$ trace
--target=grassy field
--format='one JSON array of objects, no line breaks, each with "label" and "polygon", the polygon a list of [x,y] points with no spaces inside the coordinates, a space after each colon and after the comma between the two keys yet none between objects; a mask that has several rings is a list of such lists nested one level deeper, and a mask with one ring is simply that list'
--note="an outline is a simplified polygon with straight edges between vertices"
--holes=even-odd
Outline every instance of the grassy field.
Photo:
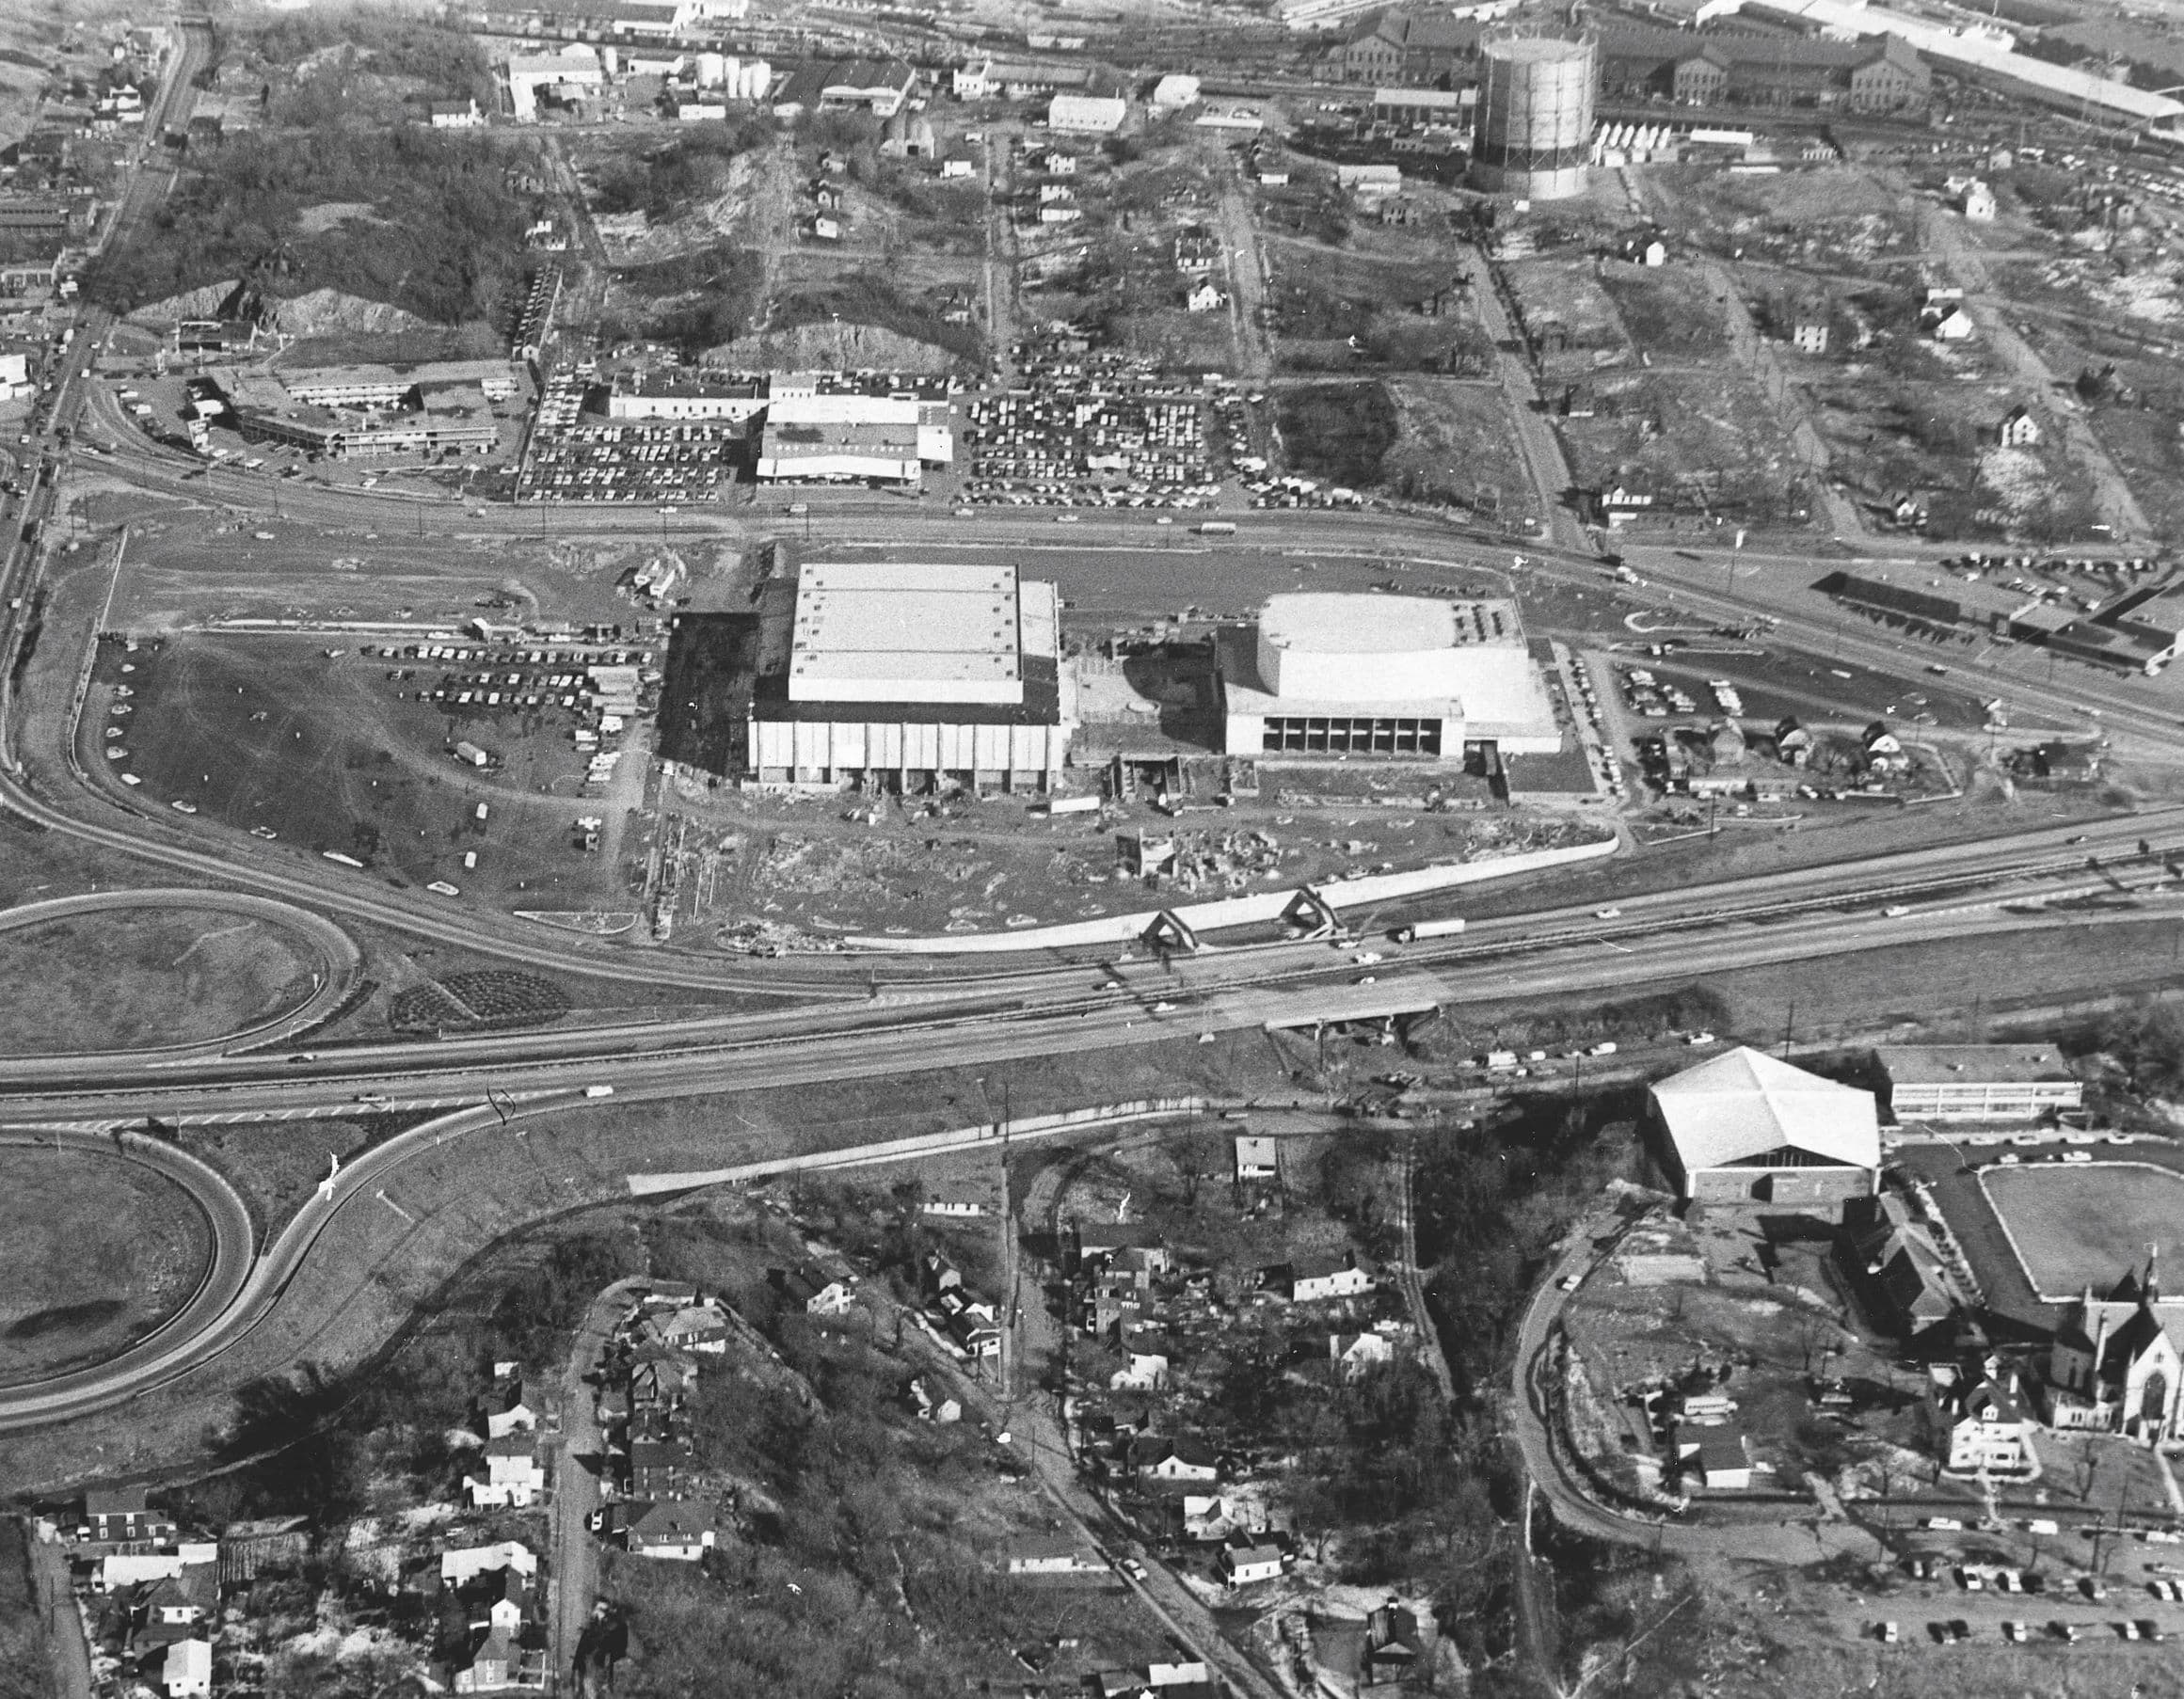
[{"label": "grassy field", "polygon": [[2143,1266],[2149,1245],[2157,1245],[2170,1265],[2184,1252],[2184,1178],[2168,1168],[2139,1163],[2105,1161],[2083,1167],[1994,1167],[1980,1174],[1981,1186],[2006,1227],[2035,1290],[2048,1301],[2064,1301],[2090,1283],[2108,1287],[2127,1269]]},{"label": "grassy field", "polygon": [[136,1164],[98,1154],[9,1147],[0,1150],[0,1199],[6,1199],[5,1231],[0,1232],[0,1385],[37,1378],[107,1356],[164,1319],[194,1293],[212,1246],[202,1216],[172,1183]]},{"label": "grassy field", "polygon": [[216,1038],[268,1020],[310,996],[314,961],[309,948],[261,922],[210,910],[125,910],[69,918],[0,934],[0,1053],[19,1056],[167,1046]]},{"label": "grassy field", "polygon": [[1705,278],[1691,269],[1667,266],[1650,268],[1619,263],[1604,265],[1600,279],[1634,341],[1655,361],[1726,355],[1730,342],[1722,312]]},{"label": "grassy field", "polygon": [[1605,376],[1597,384],[1597,415],[1556,422],[1578,485],[1603,489],[1618,482],[1665,504],[1680,498],[1694,515],[1704,506],[1743,519],[1802,518],[1806,502],[1804,468],[1762,391],[1739,371],[1718,368],[1635,372]]}]

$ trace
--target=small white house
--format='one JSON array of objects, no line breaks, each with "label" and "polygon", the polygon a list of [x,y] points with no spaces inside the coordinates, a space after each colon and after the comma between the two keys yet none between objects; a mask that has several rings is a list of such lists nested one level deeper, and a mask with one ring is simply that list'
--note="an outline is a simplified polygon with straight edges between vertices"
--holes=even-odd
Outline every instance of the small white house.
[{"label": "small white house", "polygon": [[1199,284],[1188,293],[1186,298],[1186,309],[1192,313],[1201,313],[1219,310],[1223,305],[1224,296],[1209,280]]},{"label": "small white house", "polygon": [[162,1690],[171,1699],[189,1699],[211,1694],[213,1649],[209,1640],[189,1639],[172,1643],[167,1648],[161,1665],[159,1680]]},{"label": "small white house", "polygon": [[2011,410],[1997,426],[1997,439],[2001,447],[2029,447],[2038,444],[2042,437],[2042,430],[2037,419],[2028,406],[2021,404]]},{"label": "small white house", "polygon": [[1953,343],[1970,340],[1976,332],[1975,323],[1960,303],[1951,302],[1942,306],[1930,322],[1928,328],[1930,336],[1937,341]]},{"label": "small white house", "polygon": [[1277,1579],[1283,1573],[1284,1557],[1280,1546],[1256,1544],[1240,1537],[1223,1546],[1220,1562],[1223,1578],[1228,1585],[1236,1587]]}]

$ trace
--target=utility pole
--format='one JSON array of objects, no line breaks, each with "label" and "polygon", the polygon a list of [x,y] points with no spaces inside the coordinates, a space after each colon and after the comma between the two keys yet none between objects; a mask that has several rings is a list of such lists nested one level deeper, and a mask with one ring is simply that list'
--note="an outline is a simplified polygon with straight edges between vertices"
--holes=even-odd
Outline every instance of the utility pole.
[{"label": "utility pole", "polygon": [[1793,996],[1790,1000],[1786,1017],[1782,1054],[1782,1059],[1787,1061],[1790,1055],[1793,1033],[1795,1008],[1795,1000]]}]

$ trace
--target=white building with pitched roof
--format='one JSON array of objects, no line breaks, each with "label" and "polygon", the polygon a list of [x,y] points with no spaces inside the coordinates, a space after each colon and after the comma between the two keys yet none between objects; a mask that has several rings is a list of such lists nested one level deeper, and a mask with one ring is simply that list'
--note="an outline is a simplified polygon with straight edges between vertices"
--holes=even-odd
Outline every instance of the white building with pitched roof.
[{"label": "white building with pitched roof", "polygon": [[1829,1205],[1876,1192],[1881,1157],[1874,1095],[1822,1078],[1747,1047],[1740,1047],[1656,1084],[1650,1089],[1650,1110],[1664,1137],[1666,1158],[1682,1198],[1698,1201]]}]

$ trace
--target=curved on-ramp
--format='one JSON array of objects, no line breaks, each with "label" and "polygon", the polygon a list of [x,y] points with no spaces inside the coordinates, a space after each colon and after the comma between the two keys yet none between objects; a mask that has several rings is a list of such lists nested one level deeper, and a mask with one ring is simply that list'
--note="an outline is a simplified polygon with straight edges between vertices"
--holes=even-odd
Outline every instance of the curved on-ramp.
[{"label": "curved on-ramp", "polygon": [[212,1242],[205,1271],[189,1301],[153,1329],[103,1363],[0,1388],[0,1428],[28,1425],[91,1408],[139,1389],[174,1362],[189,1360],[199,1342],[231,1310],[248,1283],[253,1264],[254,1235],[246,1202],[222,1175],[196,1157],[169,1144],[136,1135],[109,1136],[67,1129],[25,1127],[0,1130],[0,1145],[70,1151],[137,1163],[181,1187],[205,1217]]},{"label": "curved on-ramp", "polygon": [[320,913],[268,897],[220,889],[152,888],[89,893],[26,903],[0,911],[0,935],[82,915],[137,910],[206,910],[236,915],[286,931],[314,948],[320,962],[311,994],[297,1005],[241,1029],[181,1044],[147,1046],[119,1053],[73,1053],[4,1059],[9,1073],[26,1079],[45,1074],[71,1075],[105,1067],[125,1070],[141,1067],[145,1057],[186,1057],[223,1054],[242,1045],[273,1042],[319,1020],[352,991],[362,970],[362,954],[346,932]]}]

